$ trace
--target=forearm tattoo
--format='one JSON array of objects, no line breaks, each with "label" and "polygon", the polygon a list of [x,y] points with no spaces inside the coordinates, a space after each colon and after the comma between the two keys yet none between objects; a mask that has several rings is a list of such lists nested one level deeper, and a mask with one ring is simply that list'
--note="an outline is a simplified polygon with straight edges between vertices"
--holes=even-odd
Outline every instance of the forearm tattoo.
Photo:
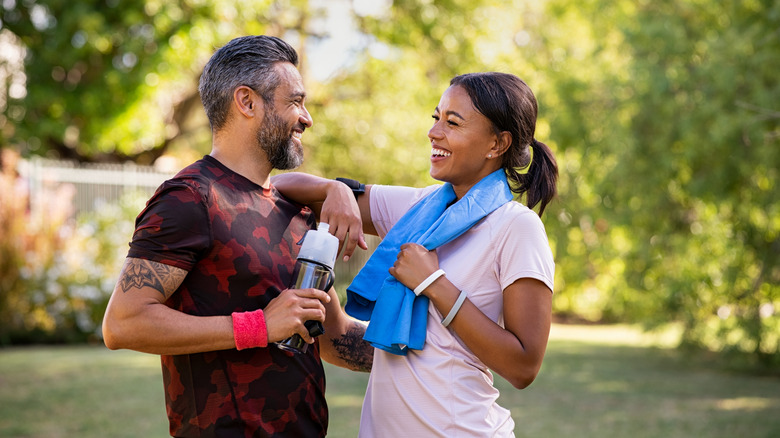
[{"label": "forearm tattoo", "polygon": [[120,276],[119,287],[125,293],[133,289],[140,289],[144,287],[149,287],[160,292],[167,299],[176,290],[186,276],[187,271],[168,265],[142,259],[128,258]]},{"label": "forearm tattoo", "polygon": [[370,372],[372,367],[374,350],[373,346],[362,338],[366,329],[365,325],[358,323],[353,323],[347,331],[339,338],[330,338],[338,357],[347,364],[350,369],[357,371]]}]

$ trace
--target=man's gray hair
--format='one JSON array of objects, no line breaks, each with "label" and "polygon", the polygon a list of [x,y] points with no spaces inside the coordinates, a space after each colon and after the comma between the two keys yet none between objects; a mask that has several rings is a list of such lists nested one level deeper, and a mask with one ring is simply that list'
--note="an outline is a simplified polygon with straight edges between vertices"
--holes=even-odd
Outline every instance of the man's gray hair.
[{"label": "man's gray hair", "polygon": [[298,56],[294,48],[279,38],[271,36],[260,35],[239,37],[232,40],[215,52],[205,67],[200,79],[198,88],[205,111],[213,132],[220,129],[226,124],[234,90],[242,85],[250,87],[261,96],[266,103],[272,103],[275,89],[279,84],[280,79],[275,71],[274,66],[277,62],[288,62],[297,66]]}]

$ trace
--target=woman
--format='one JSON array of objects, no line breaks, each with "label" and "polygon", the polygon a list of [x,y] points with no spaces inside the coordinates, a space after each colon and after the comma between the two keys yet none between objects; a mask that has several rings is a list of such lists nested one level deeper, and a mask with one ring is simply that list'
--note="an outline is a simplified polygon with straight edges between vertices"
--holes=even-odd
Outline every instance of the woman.
[{"label": "woman", "polygon": [[[556,193],[557,165],[549,148],[534,139],[537,105],[533,93],[523,81],[513,75],[493,72],[455,76],[436,107],[428,136],[431,143],[431,176],[446,184],[419,189],[387,186],[368,186],[356,195],[363,231],[384,237],[382,242],[348,290],[347,312],[360,319],[371,319],[364,338],[376,347],[361,419],[360,436],[513,436],[514,423],[508,410],[497,405],[498,391],[493,387],[491,369],[520,389],[529,386],[540,370],[550,331],[554,262],[540,216]],[[347,192],[335,182],[299,174],[283,174],[272,181],[283,193],[308,204],[324,199],[320,220],[331,224],[331,230],[341,239],[351,235],[345,254],[350,254],[356,244],[365,245],[349,215]],[[512,200],[513,194],[527,197],[527,206]],[[530,208],[540,204],[538,217]]]}]

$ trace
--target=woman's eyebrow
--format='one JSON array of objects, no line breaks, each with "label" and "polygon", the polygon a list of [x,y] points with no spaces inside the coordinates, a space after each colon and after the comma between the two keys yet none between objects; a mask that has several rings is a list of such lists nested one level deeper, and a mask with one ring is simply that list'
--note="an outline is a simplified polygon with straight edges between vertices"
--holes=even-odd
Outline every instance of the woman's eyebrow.
[{"label": "woman's eyebrow", "polygon": [[[445,112],[445,115],[452,115],[457,117],[461,119],[461,120],[465,120],[465,119],[462,115],[455,111],[450,110],[450,111]],[[438,105],[435,109],[435,112],[440,112]]]}]

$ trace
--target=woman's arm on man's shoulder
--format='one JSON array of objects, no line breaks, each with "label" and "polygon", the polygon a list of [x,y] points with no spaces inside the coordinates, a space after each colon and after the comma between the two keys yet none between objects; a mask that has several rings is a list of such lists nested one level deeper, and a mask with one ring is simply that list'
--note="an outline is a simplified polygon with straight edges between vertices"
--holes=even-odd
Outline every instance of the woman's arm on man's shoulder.
[{"label": "woman's arm on man's shoulder", "polygon": [[319,221],[328,223],[330,232],[338,238],[342,246],[346,243],[344,255],[348,259],[353,253],[356,246],[367,249],[363,233],[377,234],[371,219],[370,208],[370,192],[371,186],[366,186],[365,192],[356,196],[350,187],[341,182],[312,175],[298,172],[289,172],[276,175],[271,178],[272,185],[286,197],[294,201],[311,207],[317,215]]}]

